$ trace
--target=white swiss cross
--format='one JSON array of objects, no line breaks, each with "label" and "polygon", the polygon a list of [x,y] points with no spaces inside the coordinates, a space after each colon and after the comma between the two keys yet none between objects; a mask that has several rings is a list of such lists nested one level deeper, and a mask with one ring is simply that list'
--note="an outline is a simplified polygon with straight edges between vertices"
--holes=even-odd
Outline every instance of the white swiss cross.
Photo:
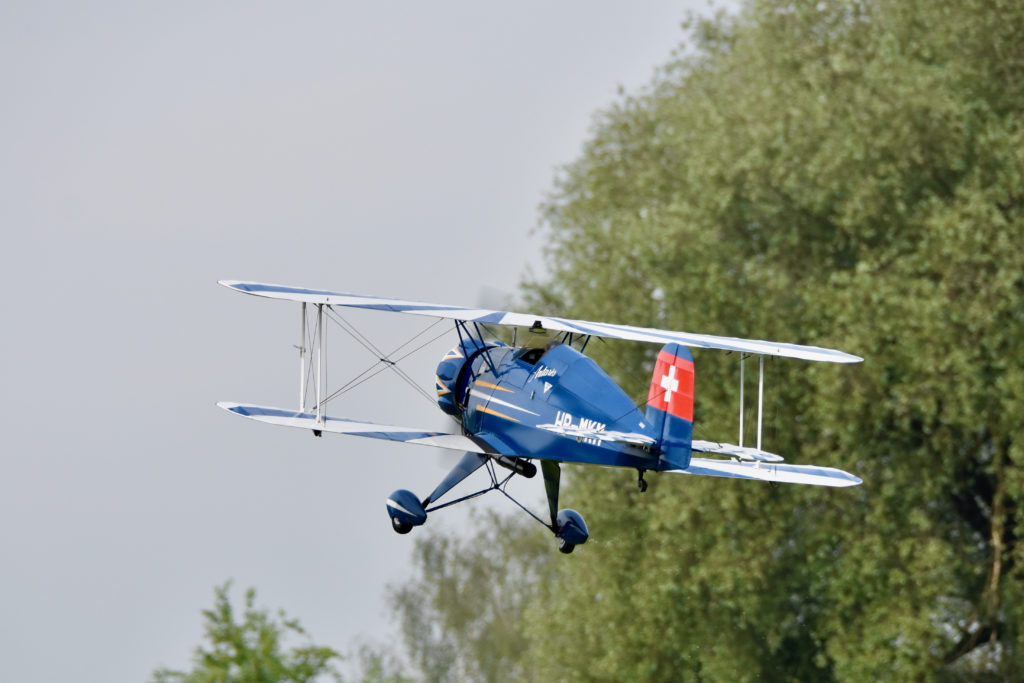
[{"label": "white swiss cross", "polygon": [[664,397],[666,406],[670,404],[672,393],[678,391],[679,385],[679,381],[676,377],[676,365],[670,365],[669,368],[668,373],[663,376],[660,381],[660,386],[665,390]]}]

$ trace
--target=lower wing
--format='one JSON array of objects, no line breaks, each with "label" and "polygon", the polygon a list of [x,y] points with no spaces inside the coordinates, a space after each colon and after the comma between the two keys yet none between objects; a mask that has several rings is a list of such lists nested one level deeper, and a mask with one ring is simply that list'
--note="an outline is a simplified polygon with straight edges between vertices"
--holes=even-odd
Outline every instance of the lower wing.
[{"label": "lower wing", "polygon": [[861,479],[845,471],[833,468],[816,466],[759,462],[745,462],[699,458],[691,458],[690,464],[685,470],[669,470],[665,472],[674,473],[720,477],[833,487],[847,487],[862,484]]},{"label": "lower wing", "polygon": [[[269,424],[438,447],[460,451],[494,455],[518,456],[480,437],[379,424],[324,416],[319,421],[315,414],[286,409],[225,402],[219,402],[218,406],[235,414]],[[684,470],[666,470],[676,473],[837,487],[853,486],[861,483],[860,479],[841,470],[815,466],[691,458],[689,467]]]},{"label": "lower wing", "polygon": [[490,455],[499,454],[495,448],[484,440],[459,434],[431,431],[323,416],[320,421],[314,414],[279,408],[241,404],[229,402],[218,402],[218,406],[232,413],[269,424],[342,434],[439,447],[449,449]]}]

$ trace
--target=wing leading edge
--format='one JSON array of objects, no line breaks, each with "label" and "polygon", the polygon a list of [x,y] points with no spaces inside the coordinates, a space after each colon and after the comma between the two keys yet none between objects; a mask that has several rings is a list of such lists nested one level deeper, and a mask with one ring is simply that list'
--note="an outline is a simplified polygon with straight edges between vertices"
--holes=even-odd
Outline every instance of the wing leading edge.
[{"label": "wing leading edge", "polygon": [[395,426],[325,416],[318,422],[316,415],[287,409],[225,402],[218,402],[218,406],[229,412],[258,421],[274,425],[291,427],[401,442],[432,446],[461,451],[466,451],[483,454],[499,454],[492,446],[481,439],[475,439],[464,435]]},{"label": "wing leading edge", "polygon": [[322,290],[243,281],[223,280],[219,284],[234,290],[252,295],[307,303],[404,313],[492,325],[530,327],[539,322],[545,329],[559,332],[662,344],[674,342],[690,347],[715,349],[760,355],[786,357],[818,362],[855,363],[863,361],[861,357],[836,350],[813,346],[708,335],[616,324],[577,320],[521,313],[427,303],[396,299],[357,295]]}]

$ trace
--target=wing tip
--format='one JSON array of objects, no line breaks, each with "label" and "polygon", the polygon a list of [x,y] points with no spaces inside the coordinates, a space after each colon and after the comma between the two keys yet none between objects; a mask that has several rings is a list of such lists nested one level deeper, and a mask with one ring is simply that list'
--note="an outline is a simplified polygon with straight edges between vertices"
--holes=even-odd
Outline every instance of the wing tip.
[{"label": "wing tip", "polygon": [[[813,483],[809,482],[793,482],[796,483],[807,483],[819,486],[833,488],[849,488],[861,485],[863,483],[861,479],[851,475],[851,480],[845,477],[831,476],[822,479]],[[785,484],[790,482],[781,482]]]},{"label": "wing tip", "polygon": [[224,401],[220,401],[216,403],[216,406],[228,412],[236,413],[237,414],[241,414],[240,411],[243,406],[242,404],[236,402]]},{"label": "wing tip", "polygon": [[[809,350],[809,354],[805,356],[801,356],[802,352],[790,356],[813,362],[827,362],[839,364],[854,364],[863,362],[865,358],[836,349],[832,349],[823,347],[803,347]],[[783,353],[771,355],[787,356],[789,354]]]},{"label": "wing tip", "polygon": [[268,286],[258,282],[237,280],[222,279],[218,280],[218,284],[231,290],[246,294],[257,295],[264,295],[258,288]]},{"label": "wing tip", "polygon": [[232,290],[248,294],[260,294],[259,288],[278,287],[280,285],[270,285],[265,283],[261,283],[253,281],[223,279],[218,281],[218,284]]}]

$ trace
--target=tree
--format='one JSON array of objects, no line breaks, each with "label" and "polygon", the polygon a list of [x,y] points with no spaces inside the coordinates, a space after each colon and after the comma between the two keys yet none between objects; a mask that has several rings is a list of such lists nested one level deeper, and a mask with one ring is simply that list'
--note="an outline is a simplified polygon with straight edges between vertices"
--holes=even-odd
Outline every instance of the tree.
[{"label": "tree", "polygon": [[[523,672],[539,680],[809,680],[1022,678],[1024,443],[1024,77],[1024,4],[942,0],[787,1],[753,0],[737,15],[690,23],[691,47],[665,66],[647,91],[621,99],[600,115],[581,157],[564,170],[543,210],[550,272],[525,286],[533,307],[575,317],[825,345],[866,356],[864,366],[844,367],[768,362],[767,445],[794,460],[835,465],[864,477],[862,488],[839,491],[663,476],[641,496],[627,473],[579,468],[567,490],[588,518],[592,540],[538,576],[525,606]],[[734,432],[739,358],[697,351],[696,436],[725,439]],[[635,344],[591,344],[595,357],[641,400],[649,377],[652,350]]]},{"label": "tree", "polygon": [[467,538],[450,537],[430,529],[416,539],[413,560],[416,576],[408,582],[391,590],[391,602],[400,623],[410,658],[428,682],[473,680],[488,681],[510,681],[527,679],[524,655],[529,646],[529,635],[524,627],[523,612],[535,586],[545,581],[541,578],[551,567],[551,535],[538,524],[488,513],[479,518],[475,532]]},{"label": "tree", "polygon": [[275,619],[264,610],[255,608],[255,590],[251,588],[245,593],[245,608],[241,621],[237,621],[228,594],[230,586],[230,581],[215,589],[214,609],[204,611],[206,645],[197,646],[193,659],[193,669],[187,673],[163,669],[154,672],[153,683],[226,683],[230,681],[243,681],[247,683],[310,683],[327,678],[342,680],[333,664],[341,662],[341,656],[332,649],[311,644],[286,650],[281,641],[289,634],[308,637],[297,620],[289,619],[280,611]]},{"label": "tree", "polygon": [[[869,359],[862,368],[805,367],[780,361],[769,369],[776,425],[786,425],[770,441],[781,452],[851,469],[867,480],[859,491],[837,495],[798,489],[777,490],[720,483],[666,482],[628,524],[641,533],[604,527],[619,546],[585,584],[565,574],[553,592],[566,604],[586,604],[614,578],[655,589],[629,591],[606,609],[648,615],[617,649],[635,653],[634,662],[615,652],[618,632],[575,644],[573,662],[564,661],[569,644],[539,636],[551,649],[546,661],[568,667],[607,660],[609,675],[624,665],[659,679],[675,668],[714,678],[908,678],[968,673],[1019,674],[1020,510],[1024,439],[1016,416],[1021,415],[1024,302],[1024,161],[1022,7],[971,2],[751,2],[741,16],[694,24],[697,54],[671,63],[649,93],[622,101],[604,114],[582,158],[568,168],[546,208],[553,277],[532,287],[537,304],[570,306],[570,314],[713,332],[803,341],[853,350]],[[735,359],[698,357],[698,425],[710,436],[731,433]],[[584,479],[592,507],[611,503],[619,481],[597,473]],[[635,351],[625,351],[620,361],[636,364]],[[534,625],[552,622],[548,606]]]},{"label": "tree", "polygon": [[350,656],[350,661],[354,659],[354,671],[355,679],[365,683],[411,683],[412,679],[406,676],[402,665],[396,654],[398,650],[389,644],[362,642],[356,648],[354,654]]}]

